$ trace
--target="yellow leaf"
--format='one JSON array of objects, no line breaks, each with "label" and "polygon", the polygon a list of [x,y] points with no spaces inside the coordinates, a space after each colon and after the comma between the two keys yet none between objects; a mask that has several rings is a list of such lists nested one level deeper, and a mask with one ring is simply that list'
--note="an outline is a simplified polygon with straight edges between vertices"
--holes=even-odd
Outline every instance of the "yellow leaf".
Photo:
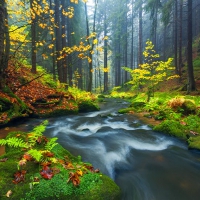
[{"label": "yellow leaf", "polygon": [[95,38],[93,41],[93,44],[97,44],[98,42],[97,38],[96,40]]}]

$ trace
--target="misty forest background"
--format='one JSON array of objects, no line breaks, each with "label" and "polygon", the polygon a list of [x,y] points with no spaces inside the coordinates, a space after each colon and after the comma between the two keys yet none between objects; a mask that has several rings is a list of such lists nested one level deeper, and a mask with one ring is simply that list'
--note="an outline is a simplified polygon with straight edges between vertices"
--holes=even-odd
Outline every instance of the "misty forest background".
[{"label": "misty forest background", "polygon": [[[86,0],[81,1],[75,0],[20,0],[0,0],[0,56],[1,64],[0,66],[1,86],[9,60],[14,58],[27,65],[31,65],[31,72],[37,73],[37,66],[41,66],[53,74],[54,80],[64,84],[66,87],[70,86],[77,87],[84,90],[96,92],[105,92],[130,80],[130,74],[121,67],[126,67],[133,69],[138,68],[144,61],[143,52],[148,38],[154,43],[154,49],[160,56],[160,60],[166,61],[169,57],[173,57],[174,73],[181,76],[183,71],[188,71],[188,90],[195,90],[195,85],[192,60],[196,55],[192,51],[192,42],[197,39],[197,53],[200,48],[199,36],[200,32],[200,4],[198,0],[150,0],[146,1],[140,0],[96,0],[87,2]],[[184,66],[188,65],[188,70]]]}]

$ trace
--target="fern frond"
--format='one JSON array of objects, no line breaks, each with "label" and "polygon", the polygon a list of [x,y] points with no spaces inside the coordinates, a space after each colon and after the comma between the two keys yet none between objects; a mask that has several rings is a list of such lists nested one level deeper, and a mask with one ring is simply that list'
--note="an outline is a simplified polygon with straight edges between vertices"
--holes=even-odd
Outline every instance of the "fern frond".
[{"label": "fern frond", "polygon": [[6,139],[1,139],[0,141],[0,145],[9,145],[7,146],[18,148],[18,147],[23,148],[28,148],[27,142],[26,144],[23,140],[24,139],[13,137]]},{"label": "fern frond", "polygon": [[35,149],[30,149],[27,153],[32,157],[38,162],[40,162],[42,157],[43,157],[42,152],[39,151]]},{"label": "fern frond", "polygon": [[2,146],[7,144],[7,140],[3,139],[0,139],[0,145]]},{"label": "fern frond", "polygon": [[39,136],[42,136],[42,134],[46,129],[47,124],[48,126],[48,120],[43,121],[39,126],[38,126],[33,129],[33,132]]},{"label": "fern frond", "polygon": [[45,150],[51,151],[58,143],[56,142],[58,138],[54,137],[55,138],[52,138],[49,140],[45,146]]},{"label": "fern frond", "polygon": [[43,136],[43,132],[44,132],[48,123],[48,121],[46,120],[44,121],[39,125],[33,129],[33,131],[28,134],[28,143],[31,145],[29,146],[33,146],[35,145],[38,138]]}]

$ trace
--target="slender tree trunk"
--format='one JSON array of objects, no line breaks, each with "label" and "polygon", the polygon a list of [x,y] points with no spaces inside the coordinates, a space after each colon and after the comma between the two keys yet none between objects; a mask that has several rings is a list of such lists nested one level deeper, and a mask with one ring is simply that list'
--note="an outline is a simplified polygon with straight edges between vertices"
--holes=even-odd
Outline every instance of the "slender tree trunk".
[{"label": "slender tree trunk", "polygon": [[190,93],[188,92],[196,90],[195,80],[194,80],[193,63],[193,59],[192,55],[193,57],[192,46],[192,38],[193,40],[192,33],[192,26],[193,28],[192,19],[192,1],[190,0],[186,1],[188,2],[188,31],[187,29],[188,33],[188,38],[187,55],[188,72],[188,85],[187,92]]},{"label": "slender tree trunk", "polygon": [[[66,47],[67,45],[66,30],[66,16],[62,15],[62,23],[61,21],[62,29],[61,33],[62,35],[62,49]],[[64,51],[63,53],[62,66],[63,71],[62,69],[63,73],[63,82],[66,83],[67,83],[67,71],[68,73],[67,64],[67,55]],[[63,0],[61,2],[63,8],[65,9],[66,7],[66,2],[67,1]]]},{"label": "slender tree trunk", "polygon": [[61,59],[62,51],[61,53],[62,48],[61,41],[61,34],[60,23],[61,25],[60,20],[60,13],[59,15],[60,11],[59,9],[60,7],[60,0],[58,0],[57,2],[56,0],[55,7],[55,21],[56,27],[55,27],[56,43],[56,60],[57,64],[58,78],[61,83],[63,82],[63,78],[62,65]]},{"label": "slender tree trunk", "polygon": [[[125,63],[124,63],[127,68],[128,66],[128,23],[127,25],[128,21],[127,17],[128,4],[127,0],[126,0],[125,15],[125,25],[124,23],[125,29],[125,42],[124,49],[125,47],[124,52],[125,50],[124,55],[124,59]],[[125,75],[124,73],[124,82],[127,82],[128,80],[128,72],[126,71],[124,71]]]},{"label": "slender tree trunk", "polygon": [[178,74],[178,64],[177,60],[178,62],[177,56],[178,51],[177,53],[178,42],[177,34],[178,32],[177,28],[178,26],[178,7],[177,3],[178,4],[177,0],[175,0],[174,3],[174,59],[175,69],[175,73]]},{"label": "slender tree trunk", "polygon": [[7,8],[5,8],[5,20],[6,18],[5,27],[5,51],[4,66],[4,71],[8,66],[9,57],[10,51],[10,39],[9,34],[8,21],[8,17]]},{"label": "slender tree trunk", "polygon": [[[107,40],[108,39],[104,40],[104,92],[107,92],[108,90],[108,72],[107,67],[108,69],[107,60],[107,50],[108,46],[107,44]],[[107,12],[106,5],[105,3],[104,12],[104,37],[108,36],[107,35]]]},{"label": "slender tree trunk", "polygon": [[[73,73],[72,58],[72,54],[69,54],[67,57],[67,61],[68,67],[67,65],[68,71],[68,78],[69,86],[72,86],[73,84]],[[72,40],[71,36],[72,28],[71,19],[67,18],[67,46],[70,47],[72,46],[72,41],[70,40]]]},{"label": "slender tree trunk", "polygon": [[4,0],[0,0],[0,90],[3,86],[3,79],[4,63],[3,64],[4,56],[4,41],[5,25],[4,26],[5,19],[5,12],[4,5],[5,7],[5,2]]},{"label": "slender tree trunk", "polygon": [[133,25],[134,21],[134,16],[133,11],[134,13],[133,8],[134,10],[133,6],[134,4],[133,0],[132,1],[132,6],[131,21],[131,49],[130,62],[130,66],[132,70],[134,68],[133,64],[134,56],[134,50],[133,52],[134,48],[133,45],[134,47],[134,37],[133,39],[134,35],[134,23]]},{"label": "slender tree trunk", "polygon": [[183,16],[182,18],[183,14],[182,12],[183,8],[183,0],[180,0],[179,7],[179,63],[178,61],[179,65],[178,69],[180,78],[181,81],[181,77],[182,65],[183,65],[182,60],[182,20]]},{"label": "slender tree trunk", "polygon": [[[92,90],[93,74],[93,58],[92,54],[93,56],[92,52],[94,48],[94,46],[93,41],[91,45],[88,39],[88,44],[92,46],[91,47],[89,54],[90,61],[89,64],[89,78],[88,87],[87,91],[91,92]],[[89,23],[87,9],[87,5],[85,2],[85,9],[86,19],[87,35],[88,37],[90,34],[89,27]],[[97,9],[98,0],[95,0],[95,8],[94,12],[93,25],[93,32],[95,32],[96,15]],[[91,38],[94,40],[95,38],[96,37]]]},{"label": "slender tree trunk", "polygon": [[[53,80],[56,81],[56,70],[55,55],[55,47],[53,44],[52,53],[52,68],[53,76]],[[52,0],[50,0],[50,9],[53,10],[54,10]],[[54,44],[54,42],[53,41],[55,40],[53,40],[54,36],[55,35],[51,35],[51,39]],[[51,25],[53,28],[53,24],[51,21]],[[52,16],[51,16],[52,18],[54,17]]]},{"label": "slender tree trunk", "polygon": [[143,34],[142,20],[143,22],[142,17],[142,10],[143,12],[142,5],[142,1],[139,9],[139,42],[138,57],[138,64],[141,65],[143,63],[142,58],[142,40],[143,36],[142,38]]},{"label": "slender tree trunk", "polygon": [[[32,13],[31,20],[31,41],[32,45],[31,52],[32,58],[31,56],[32,66],[31,71],[32,73],[36,73],[36,61],[37,63],[36,56],[36,50],[37,52],[36,45],[36,13],[34,16]],[[30,7],[32,11],[31,13],[34,12],[33,5],[33,0],[30,0]]]}]

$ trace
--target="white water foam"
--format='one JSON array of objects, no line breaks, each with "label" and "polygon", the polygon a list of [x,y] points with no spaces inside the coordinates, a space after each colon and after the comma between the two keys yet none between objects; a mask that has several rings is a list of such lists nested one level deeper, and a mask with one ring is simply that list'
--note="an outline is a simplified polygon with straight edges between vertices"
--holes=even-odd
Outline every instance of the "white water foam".
[{"label": "white water foam", "polygon": [[110,113],[113,109],[108,109],[110,110],[101,111],[93,112],[86,115],[84,116],[87,117],[95,117],[102,114]]},{"label": "white water foam", "polygon": [[150,142],[140,141],[135,139],[125,138],[123,141],[123,143],[127,145],[131,148],[139,150],[144,150],[155,151],[159,151],[167,149],[169,146],[173,145],[173,142],[169,140],[162,140],[156,141],[152,141],[152,143]]},{"label": "white water foam", "polygon": [[80,131],[87,130],[88,129],[91,133],[95,133],[100,129],[102,128],[102,124],[98,123],[90,124],[84,123],[86,124],[80,125],[79,128],[78,126],[76,130]]}]

